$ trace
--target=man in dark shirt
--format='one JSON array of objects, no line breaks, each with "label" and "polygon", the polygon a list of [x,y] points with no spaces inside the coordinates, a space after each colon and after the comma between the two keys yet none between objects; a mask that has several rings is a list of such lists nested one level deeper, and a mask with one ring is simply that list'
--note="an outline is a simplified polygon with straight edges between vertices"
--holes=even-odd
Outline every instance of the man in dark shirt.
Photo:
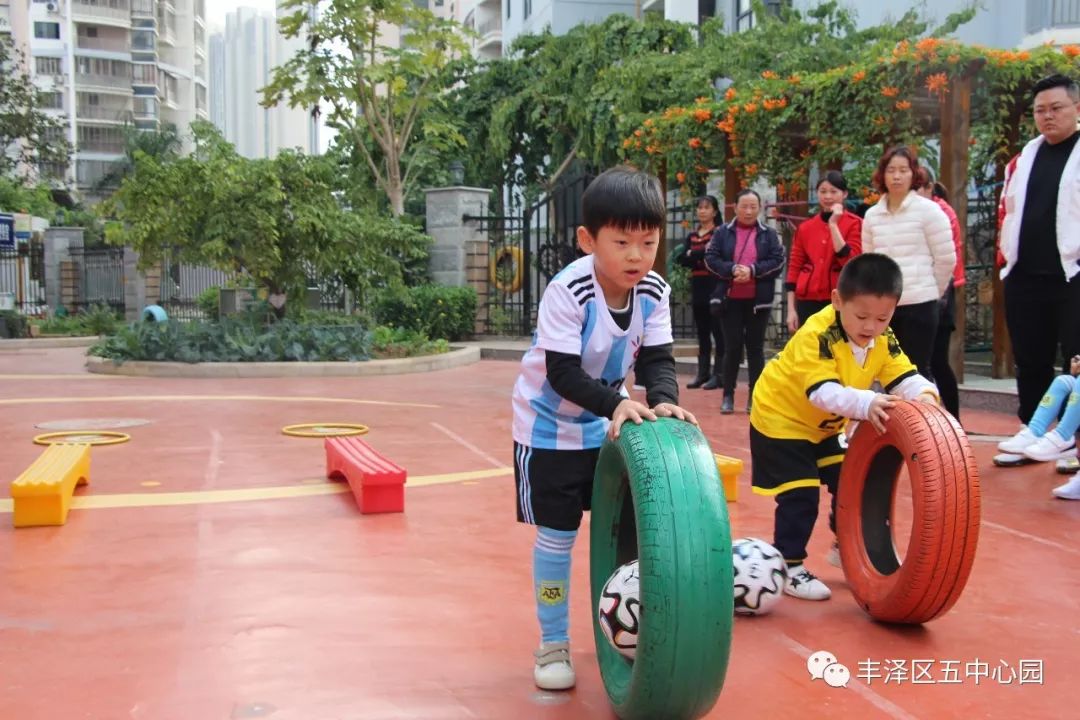
[{"label": "man in dark shirt", "polygon": [[1019,453],[1035,439],[1025,427],[1054,377],[1058,360],[1067,371],[1069,359],[1080,351],[1080,167],[1077,122],[1080,111],[1080,90],[1074,80],[1057,74],[1038,82],[1034,89],[1033,118],[1041,136],[1028,144],[1010,164],[1001,203],[1000,262],[1003,266],[1006,321],[1015,358],[1019,402],[1018,415],[1025,428],[999,446],[1003,452]]}]

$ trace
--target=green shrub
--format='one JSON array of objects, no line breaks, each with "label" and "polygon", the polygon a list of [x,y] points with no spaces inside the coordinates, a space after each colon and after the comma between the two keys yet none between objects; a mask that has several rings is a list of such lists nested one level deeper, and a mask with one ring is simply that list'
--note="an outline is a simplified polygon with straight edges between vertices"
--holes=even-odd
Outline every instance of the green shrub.
[{"label": "green shrub", "polygon": [[251,318],[238,317],[212,323],[204,322],[135,323],[90,348],[89,354],[121,362],[131,360],[189,362],[361,361],[374,357],[406,357],[447,352],[449,347],[445,340],[430,340],[420,331],[380,327],[369,333],[353,318],[352,324],[323,324],[299,323],[289,319],[270,323],[253,322]]},{"label": "green shrub", "polygon": [[215,286],[206,289],[198,294],[196,298],[196,305],[205,317],[210,320],[218,320],[220,311],[219,296],[219,287]]},{"label": "green shrub", "polygon": [[376,321],[383,325],[417,331],[431,338],[451,340],[459,340],[472,334],[475,324],[477,298],[473,288],[426,285],[402,290],[387,290],[380,294],[375,303],[374,314]]},{"label": "green shrub", "polygon": [[372,333],[372,345],[375,355],[379,357],[407,357],[411,356],[444,353],[449,350],[448,342],[444,339],[430,340],[424,334],[414,330],[409,330],[402,328],[391,328],[384,326],[378,326]]},{"label": "green shrub", "polygon": [[343,312],[336,312],[325,310],[313,310],[294,303],[287,303],[286,308],[286,318],[301,323],[325,326],[367,324],[358,315],[350,315]]},{"label": "green shrub", "polygon": [[114,333],[120,321],[113,309],[103,304],[96,304],[80,313],[77,317],[90,335],[109,335]]},{"label": "green shrub", "polygon": [[367,360],[370,355],[370,337],[361,325],[329,327],[295,323],[287,320],[265,325],[232,318],[215,323],[196,322],[136,323],[90,348],[90,354],[119,361],[132,360],[198,362],[342,361]]},{"label": "green shrub", "polygon": [[6,310],[0,312],[0,330],[0,337],[13,338],[23,338],[28,337],[28,322],[26,317],[14,311]]}]

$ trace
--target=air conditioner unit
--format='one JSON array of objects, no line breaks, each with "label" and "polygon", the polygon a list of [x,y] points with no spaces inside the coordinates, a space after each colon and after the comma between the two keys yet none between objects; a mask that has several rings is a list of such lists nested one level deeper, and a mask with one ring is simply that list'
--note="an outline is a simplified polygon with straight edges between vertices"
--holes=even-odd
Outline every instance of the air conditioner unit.
[{"label": "air conditioner unit", "polygon": [[58,11],[58,2],[48,2],[46,5],[46,10],[49,12],[54,13]]}]

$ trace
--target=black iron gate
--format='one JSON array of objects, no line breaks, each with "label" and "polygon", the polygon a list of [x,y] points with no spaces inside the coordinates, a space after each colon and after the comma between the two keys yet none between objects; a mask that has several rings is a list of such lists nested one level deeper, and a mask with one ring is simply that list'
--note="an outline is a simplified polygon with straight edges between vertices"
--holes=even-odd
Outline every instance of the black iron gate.
[{"label": "black iron gate", "polygon": [[16,248],[0,248],[0,309],[13,309],[23,314],[32,315],[42,313],[45,308],[44,248],[40,242],[20,243]]},{"label": "black iron gate", "polygon": [[105,305],[121,315],[125,309],[124,247],[74,247],[69,249],[69,254],[77,269],[77,281],[75,285],[74,311],[84,311],[95,305]]},{"label": "black iron gate", "polygon": [[591,178],[584,176],[557,188],[539,201],[525,208],[521,214],[505,215],[467,215],[463,218],[488,234],[489,293],[485,312],[480,312],[486,332],[492,334],[526,336],[532,334],[540,298],[552,278],[567,265],[581,256],[576,239],[576,229],[581,223],[581,196]]},{"label": "black iron gate", "polygon": [[[489,290],[485,312],[482,307],[480,317],[488,334],[527,336],[532,333],[540,300],[549,282],[567,265],[581,256],[576,237],[576,228],[584,222],[581,213],[581,198],[593,176],[584,175],[555,189],[539,201],[525,208],[521,214],[501,215],[466,215],[463,220],[475,223],[477,230],[487,231],[489,242],[488,268]],[[659,260],[672,272],[672,255],[681,245],[694,217],[694,208],[688,205],[674,204],[669,207],[665,235],[667,239],[668,257]],[[687,286],[669,272],[673,287],[671,306],[675,338],[694,338],[694,328]]]}]

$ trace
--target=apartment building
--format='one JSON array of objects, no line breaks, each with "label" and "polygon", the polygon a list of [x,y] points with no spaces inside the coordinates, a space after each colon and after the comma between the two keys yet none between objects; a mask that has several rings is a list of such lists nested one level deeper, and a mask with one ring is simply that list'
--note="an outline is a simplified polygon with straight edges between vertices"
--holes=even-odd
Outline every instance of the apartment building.
[{"label": "apartment building", "polygon": [[12,36],[26,54],[31,76],[44,94],[47,111],[65,119],[65,136],[75,149],[69,167],[41,167],[42,174],[91,192],[124,155],[125,134],[129,129],[154,130],[171,123],[184,133],[195,118],[208,118],[207,49],[204,0],[20,0],[9,0],[7,14]]},{"label": "apartment building", "polygon": [[[1076,0],[982,0],[975,17],[957,30],[956,37],[963,42],[1002,48],[1030,48],[1049,42],[1058,46],[1080,42],[1080,3]],[[698,22],[705,17],[716,16],[724,18],[724,27],[736,31],[748,30],[756,21],[750,0],[641,0],[642,13],[657,13],[668,19],[686,22]],[[906,2],[882,2],[878,0],[847,0],[841,4],[855,12],[860,27],[876,26],[897,18],[911,8],[916,8],[933,21],[942,22],[951,14],[963,10],[970,5],[970,0],[939,0],[926,4],[910,0]],[[774,10],[785,3],[801,10],[807,10],[818,5],[821,0],[765,0],[764,4],[768,10]]]},{"label": "apartment building", "polygon": [[482,61],[499,58],[503,55],[503,5],[511,0],[464,0],[461,23],[476,34],[472,41],[473,56]]},{"label": "apartment building", "polygon": [[250,158],[272,158],[282,149],[297,148],[309,154],[320,153],[320,128],[317,120],[303,107],[290,108],[285,102],[269,109],[261,106],[261,89],[272,81],[274,68],[285,63],[304,47],[305,37],[286,39],[278,29],[278,18],[284,11],[278,8],[277,15],[243,7],[226,15],[224,32],[212,34],[210,44],[210,67],[211,119],[221,130],[224,137],[235,146],[240,154]]},{"label": "apartment building", "polygon": [[[505,53],[519,34],[540,32],[548,26],[558,35],[580,22],[596,22],[616,12],[636,17],[653,14],[678,22],[698,23],[713,16],[724,18],[724,28],[735,32],[747,30],[756,23],[751,0],[506,0],[464,0],[467,4],[464,23],[480,32],[473,51],[480,57],[498,57],[494,50]],[[975,18],[959,28],[955,36],[963,42],[1003,48],[1031,48],[1048,42],[1057,45],[1080,43],[1080,0],[982,0]],[[939,22],[970,5],[970,0],[937,0],[928,4],[912,0],[901,2],[882,2],[878,0],[847,0],[841,4],[855,12],[859,27],[876,26],[898,17],[914,6],[932,20]],[[766,11],[773,11],[786,4],[804,11],[817,6],[821,0],[763,0]],[[497,10],[498,29],[491,14],[492,8]]]}]

